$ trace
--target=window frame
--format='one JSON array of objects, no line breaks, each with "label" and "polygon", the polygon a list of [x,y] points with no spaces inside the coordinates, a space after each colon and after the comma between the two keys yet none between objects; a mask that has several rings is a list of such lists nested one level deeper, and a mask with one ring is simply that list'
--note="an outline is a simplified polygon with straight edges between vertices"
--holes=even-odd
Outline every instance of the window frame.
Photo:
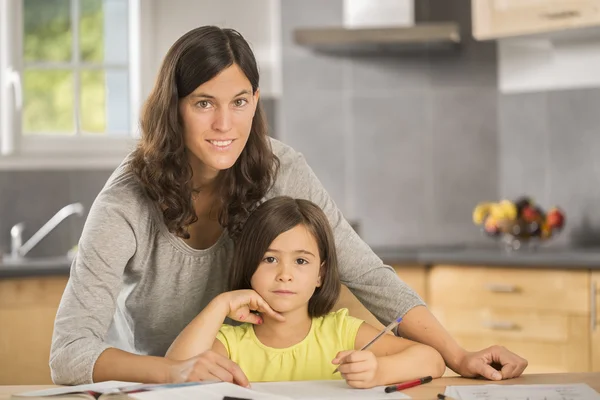
[{"label": "window frame", "polygon": [[143,20],[141,0],[128,0],[128,29],[129,41],[128,45],[129,113],[129,134],[125,136],[106,136],[84,135],[66,136],[24,135],[21,128],[22,96],[21,82],[23,73],[23,8],[24,0],[0,0],[0,169],[57,168],[96,168],[103,167],[112,168],[117,166],[134,146],[139,134],[139,112],[141,104],[141,59],[142,37],[141,26],[148,26]]}]

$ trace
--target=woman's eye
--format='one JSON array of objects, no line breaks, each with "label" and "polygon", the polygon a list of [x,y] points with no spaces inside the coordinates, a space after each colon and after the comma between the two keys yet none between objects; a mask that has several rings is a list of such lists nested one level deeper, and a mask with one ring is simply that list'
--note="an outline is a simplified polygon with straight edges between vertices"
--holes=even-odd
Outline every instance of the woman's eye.
[{"label": "woman's eye", "polygon": [[273,263],[277,260],[273,257],[265,257],[263,261],[267,263]]},{"label": "woman's eye", "polygon": [[236,99],[234,103],[236,107],[241,107],[247,104],[249,102],[245,99]]},{"label": "woman's eye", "polygon": [[202,100],[198,102],[197,101],[196,105],[201,108],[208,108],[210,106],[210,102],[205,100]]},{"label": "woman's eye", "polygon": [[305,259],[299,258],[298,260],[297,258],[297,263],[301,265],[309,264],[307,263],[309,262]]}]

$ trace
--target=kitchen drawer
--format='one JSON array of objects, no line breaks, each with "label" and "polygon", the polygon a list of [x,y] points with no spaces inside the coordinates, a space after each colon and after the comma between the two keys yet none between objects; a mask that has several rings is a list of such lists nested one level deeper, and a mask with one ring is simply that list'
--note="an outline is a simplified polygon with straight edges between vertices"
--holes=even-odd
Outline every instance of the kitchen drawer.
[{"label": "kitchen drawer", "polygon": [[558,31],[573,28],[582,28],[591,26],[600,25],[600,0],[472,0],[472,16],[473,36],[480,40]]},{"label": "kitchen drawer", "polygon": [[57,307],[61,298],[68,280],[68,276],[61,276],[57,277],[40,277],[0,279],[0,308],[22,308],[37,304]]},{"label": "kitchen drawer", "polygon": [[573,317],[564,313],[559,313],[532,311],[518,311],[503,309],[499,310],[487,308],[459,308],[431,307],[431,311],[447,330],[453,334],[487,337],[492,337],[500,339],[534,341],[553,343],[564,343],[572,339],[574,332],[578,330],[588,332],[590,328],[588,320],[584,317]]},{"label": "kitchen drawer", "polygon": [[590,279],[588,271],[572,271],[552,269],[528,269],[464,266],[446,266],[440,265],[432,268],[429,273],[428,302],[431,307],[459,308],[461,307],[524,310],[557,311],[589,316],[590,304]]},{"label": "kitchen drawer", "polygon": [[[528,360],[528,366],[524,373],[530,374],[540,373],[588,372],[590,368],[590,350],[589,331],[583,329],[578,332],[573,332],[573,338],[568,342],[560,344],[531,340],[522,340],[490,335],[486,336],[465,335],[457,334],[453,336],[462,347],[469,351],[478,351],[493,345],[501,345]],[[582,317],[574,317],[579,320],[571,325],[584,327],[586,318]]]}]

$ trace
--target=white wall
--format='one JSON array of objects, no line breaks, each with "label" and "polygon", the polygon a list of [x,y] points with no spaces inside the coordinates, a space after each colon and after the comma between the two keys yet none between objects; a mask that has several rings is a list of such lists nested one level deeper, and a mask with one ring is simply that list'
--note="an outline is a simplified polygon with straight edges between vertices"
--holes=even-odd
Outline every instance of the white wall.
[{"label": "white wall", "polygon": [[600,88],[600,30],[591,30],[578,32],[574,35],[562,33],[548,37],[537,37],[506,39],[499,40],[498,51],[498,86],[501,93],[509,93],[534,92],[553,90],[585,88]]},{"label": "white wall", "polygon": [[147,40],[143,47],[146,53],[145,60],[148,68],[143,77],[143,97],[148,94],[154,82],[155,76],[164,56],[172,44],[182,35],[192,29],[202,25],[213,25],[237,29],[250,44],[258,61],[261,74],[261,94],[267,97],[277,97],[280,93],[280,31],[279,0],[144,0],[143,4],[146,23]]}]

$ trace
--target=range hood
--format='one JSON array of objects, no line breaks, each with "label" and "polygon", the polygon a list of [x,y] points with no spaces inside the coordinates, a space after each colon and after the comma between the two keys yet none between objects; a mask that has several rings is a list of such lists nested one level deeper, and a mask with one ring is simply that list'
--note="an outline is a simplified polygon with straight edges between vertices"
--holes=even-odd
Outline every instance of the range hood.
[{"label": "range hood", "polygon": [[344,0],[344,24],[340,26],[332,26],[299,28],[294,31],[294,41],[298,44],[320,52],[349,54],[400,52],[410,52],[428,50],[454,50],[458,48],[461,40],[459,23],[453,21],[437,22],[420,21],[415,23],[413,0]]}]

